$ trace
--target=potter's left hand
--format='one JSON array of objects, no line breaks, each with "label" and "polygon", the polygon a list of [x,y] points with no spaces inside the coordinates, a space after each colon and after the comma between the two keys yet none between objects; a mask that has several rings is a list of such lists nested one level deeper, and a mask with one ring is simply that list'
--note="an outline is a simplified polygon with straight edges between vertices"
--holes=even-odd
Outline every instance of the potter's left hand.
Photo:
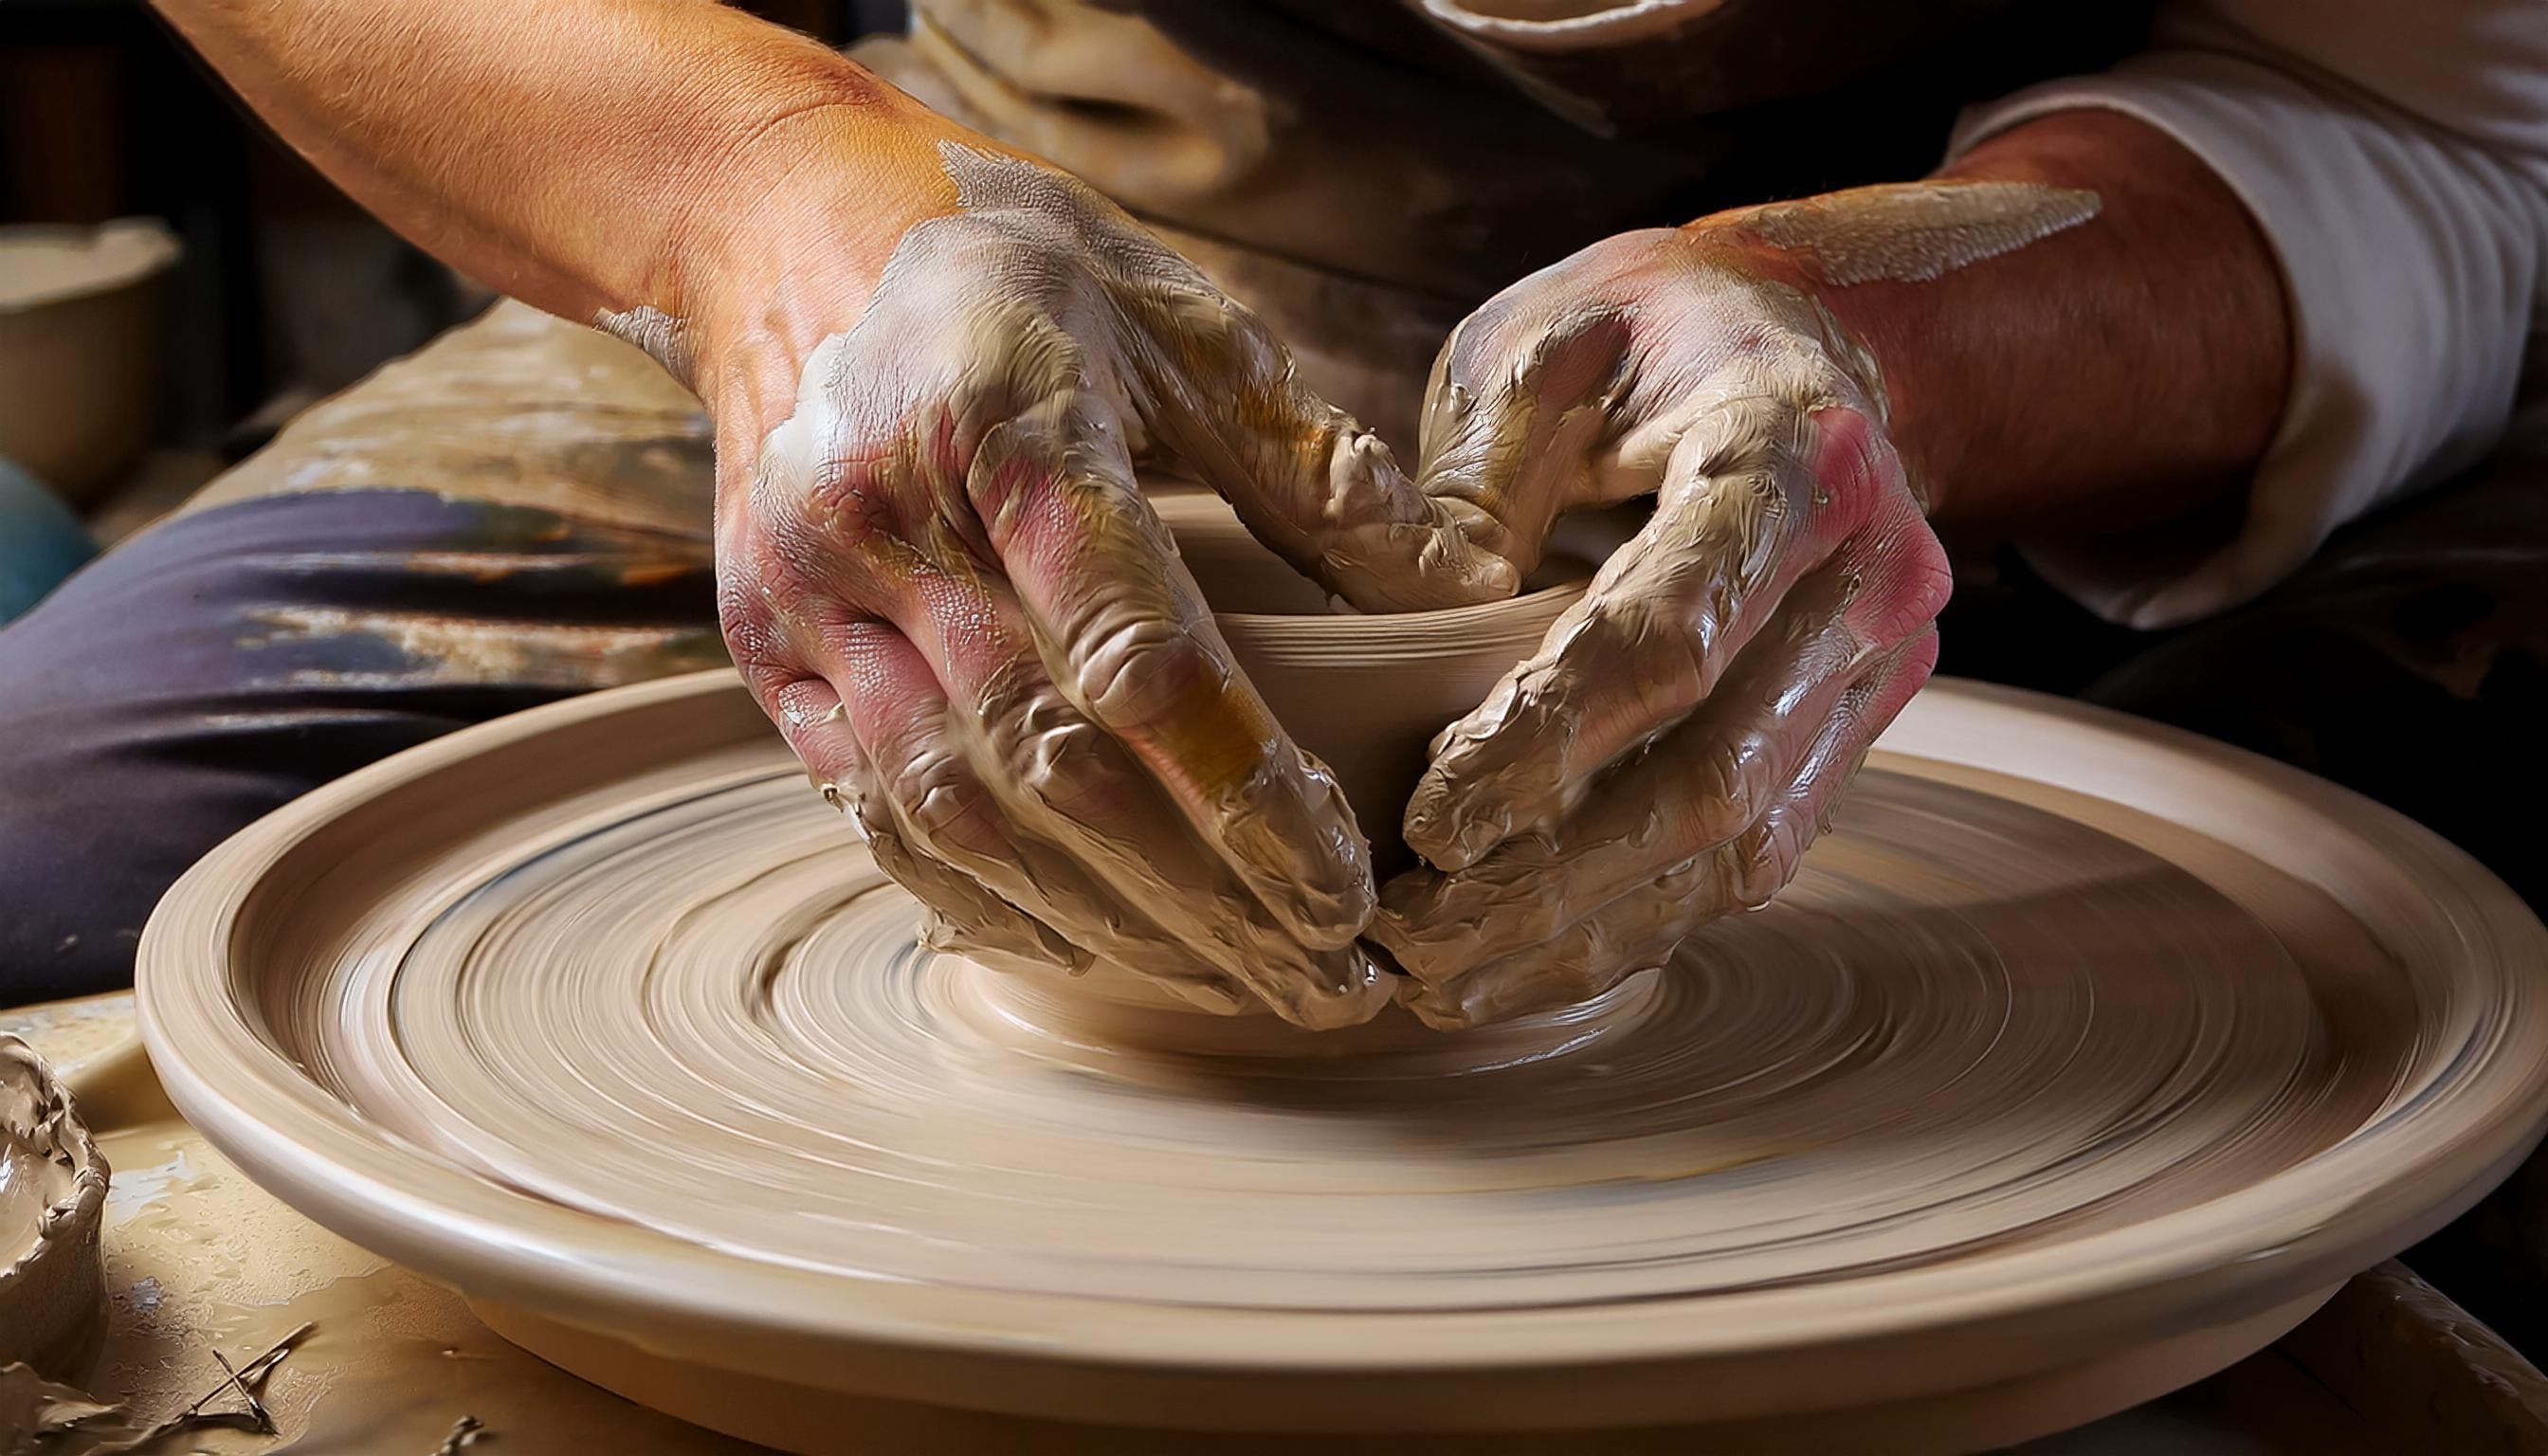
[{"label": "potter's left hand", "polygon": [[1372,932],[1412,977],[1412,1007],[1436,1025],[1464,1025],[1581,999],[1669,958],[1693,926],[1780,890],[1875,736],[1930,675],[1950,570],[1884,428],[1884,399],[1869,360],[1826,311],[1761,251],[1701,228],[1631,232],[1603,241],[1506,290],[1457,328],[1434,367],[1422,439],[1420,484],[1428,494],[1471,501],[1487,517],[1480,543],[1527,573],[1556,519],[1569,508],[1657,495],[1652,520],[1601,567],[1586,595],[1475,712],[1441,733],[1403,831],[1427,864],[1389,882]]}]

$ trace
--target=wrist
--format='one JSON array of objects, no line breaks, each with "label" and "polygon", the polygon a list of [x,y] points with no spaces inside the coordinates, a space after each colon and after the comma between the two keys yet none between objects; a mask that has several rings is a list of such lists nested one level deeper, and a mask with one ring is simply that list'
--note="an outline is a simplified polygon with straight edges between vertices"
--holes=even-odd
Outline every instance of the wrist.
[{"label": "wrist", "polygon": [[[1918,498],[1932,515],[1955,512],[1970,480],[1972,462],[1999,449],[1995,425],[2012,390],[1987,378],[1990,351],[2040,325],[2013,314],[2039,308],[2047,295],[2016,294],[2006,283],[2007,267],[1981,267],[2094,220],[2103,204],[2097,192],[2033,179],[1958,177],[1870,186],[1723,213],[1690,226],[1721,246],[1741,250],[1746,269],[1795,290],[1811,301],[1835,351],[1847,356]],[[2025,394],[2040,409],[2040,391]]]},{"label": "wrist", "polygon": [[[1835,308],[1834,301],[1842,291],[1832,286],[1826,259],[1776,226],[1761,227],[1759,215],[1768,210],[1755,207],[1705,217],[1680,228],[1709,267],[1721,268],[1769,288],[1762,301],[1785,333],[1814,342],[1830,383],[1828,403],[1859,410],[1890,437],[1900,388],[1893,375],[1898,371],[1917,372],[1924,362],[1913,352],[1889,360],[1878,357],[1862,332],[1874,320],[1867,307]],[[1918,472],[1910,472],[1914,491],[1926,504],[1930,499]]]},{"label": "wrist", "polygon": [[978,139],[843,60],[853,78],[823,78],[767,102],[692,167],[643,294],[650,309],[678,326],[692,355],[694,387],[714,410],[726,407],[736,378],[782,374],[791,393],[797,370],[823,339],[855,325],[900,237],[916,221],[954,211],[959,203],[938,152],[941,139]]},{"label": "wrist", "polygon": [[[1729,214],[1700,224],[1751,248],[1759,266],[1813,295],[1874,360],[1893,442],[1936,516],[1992,530],[2139,528],[2178,518],[2242,482],[2271,440],[2288,390],[2290,332],[2277,264],[2242,206],[2204,162],[2157,129],[2119,113],[2080,111],[2043,117],[1982,143],[1936,178]],[[1831,267],[1837,247],[1876,265]]]}]

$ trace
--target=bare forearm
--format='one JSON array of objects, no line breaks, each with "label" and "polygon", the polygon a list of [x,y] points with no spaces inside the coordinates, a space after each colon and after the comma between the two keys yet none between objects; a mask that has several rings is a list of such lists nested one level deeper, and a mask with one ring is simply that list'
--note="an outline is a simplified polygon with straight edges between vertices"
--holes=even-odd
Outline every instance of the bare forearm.
[{"label": "bare forearm", "polygon": [[882,239],[839,238],[845,252],[881,254],[914,213],[948,206],[931,144],[909,134],[934,122],[919,106],[815,42],[704,0],[338,0],[322,4],[244,0],[156,0],[162,11],[292,145],[400,231],[490,285],[572,318],[649,307],[680,318],[705,306],[703,276],[724,264],[700,256],[733,247],[732,218],[751,213],[774,180],[767,162],[802,132],[851,142],[821,152],[868,161]]},{"label": "bare forearm", "polygon": [[[1944,176],[2092,194],[2091,215],[2017,245],[1913,281],[1882,279],[1833,287],[1807,255],[1777,261],[1873,354],[1889,409],[1891,433],[1938,520],[1986,531],[2076,531],[2163,524],[2237,489],[2268,445],[2289,389],[2291,337],[2279,268],[2238,199],[2197,158],[2155,129],[2114,112],[2059,113],[2012,130],[1965,154]],[[1740,215],[1694,227],[1739,226]]]}]

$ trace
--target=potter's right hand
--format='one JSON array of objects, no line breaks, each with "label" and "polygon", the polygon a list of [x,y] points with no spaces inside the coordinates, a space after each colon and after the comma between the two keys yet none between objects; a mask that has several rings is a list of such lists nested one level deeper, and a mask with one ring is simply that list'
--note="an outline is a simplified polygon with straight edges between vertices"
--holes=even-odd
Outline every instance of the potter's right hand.
[{"label": "potter's right hand", "polygon": [[[879,228],[874,189],[846,189],[801,221],[783,187],[699,326],[697,384],[717,416],[719,602],[728,642],[745,679],[829,798],[855,813],[882,866],[935,911],[928,940],[995,963],[1110,964],[1154,977],[1187,999],[1225,1011],[1264,1004],[1303,1026],[1358,1023],[1387,1003],[1389,988],[1356,942],[1376,903],[1367,843],[1326,770],[1295,747],[1241,674],[1135,478],[1137,465],[1173,467],[1216,488],[1268,546],[1361,607],[1446,605],[1508,592],[1510,567],[1473,549],[1445,512],[1412,489],[1380,442],[1297,381],[1288,351],[1184,261],[1080,182],[977,139],[947,134],[930,149],[941,183],[897,231]],[[888,256],[864,272],[842,256],[882,230]]]},{"label": "potter's right hand", "polygon": [[1584,999],[1669,959],[1697,924],[1768,898],[1784,885],[1876,735],[1927,679],[1937,651],[1933,625],[1951,586],[1945,559],[1889,433],[1870,355],[1800,283],[1799,269],[1720,224],[1621,233],[1514,285],[1461,324],[1436,363],[1421,469],[1427,489],[1475,504],[1489,523],[1477,537],[1526,570],[1564,510],[1655,494],[1652,516],[1477,710],[1442,731],[1408,810],[1405,839],[1427,862],[1388,883],[1373,932],[1410,975],[1410,1007],[1435,1025],[1465,1026]]}]

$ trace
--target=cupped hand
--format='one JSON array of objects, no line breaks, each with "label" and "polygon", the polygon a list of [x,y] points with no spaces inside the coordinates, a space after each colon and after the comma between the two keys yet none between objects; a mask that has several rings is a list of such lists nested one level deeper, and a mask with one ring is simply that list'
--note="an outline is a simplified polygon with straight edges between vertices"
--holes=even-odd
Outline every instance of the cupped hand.
[{"label": "cupped hand", "polygon": [[1405,838],[1427,864],[1387,883],[1371,934],[1411,977],[1410,1004],[1436,1025],[1461,1026],[1583,999],[1667,960],[1702,921],[1766,901],[1784,885],[1876,735],[1930,676],[1950,570],[1885,430],[1884,397],[1869,357],[1770,253],[1700,227],[1614,236],[1516,284],[1460,325],[1438,358],[1429,392],[1418,480],[1427,495],[1475,508],[1477,539],[1518,571],[1529,571],[1565,510],[1654,494],[1652,519],[1599,569],[1585,596],[1475,712],[1443,731],[1404,823]]},{"label": "cupped hand", "polygon": [[1510,592],[1511,565],[1472,546],[1451,519],[1459,507],[1418,495],[1378,440],[1299,382],[1286,349],[1190,266],[1079,182],[1024,158],[953,138],[938,145],[947,205],[910,223],[867,287],[835,286],[842,270],[780,268],[709,327],[699,376],[718,417],[720,610],[744,678],[827,794],[855,813],[881,864],[934,912],[928,940],[995,963],[1131,969],[1216,1010],[1264,1005],[1308,1027],[1360,1022],[1386,1004],[1392,988],[1358,941],[1375,903],[1368,845],[1327,771],[1293,745],[1240,672],[1161,524],[1136,487],[1136,468],[1170,467],[1216,488],[1266,545],[1361,608],[1466,603]]}]

